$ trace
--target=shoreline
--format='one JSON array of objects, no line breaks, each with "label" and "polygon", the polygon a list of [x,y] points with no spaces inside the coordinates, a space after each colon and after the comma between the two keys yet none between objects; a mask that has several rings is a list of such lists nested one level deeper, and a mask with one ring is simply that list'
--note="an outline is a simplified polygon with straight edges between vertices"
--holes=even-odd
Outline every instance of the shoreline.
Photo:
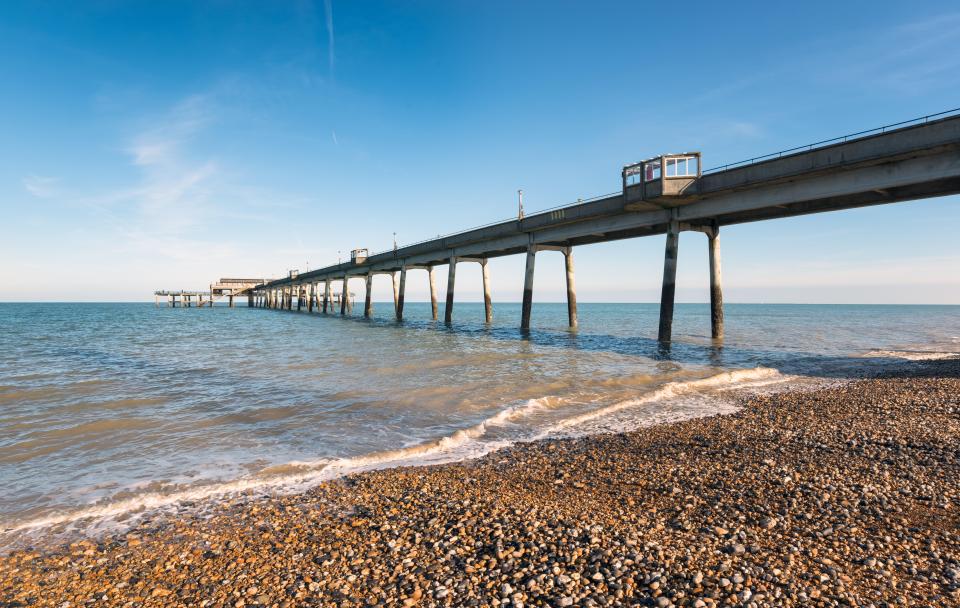
[{"label": "shoreline", "polygon": [[292,606],[297,605],[677,605],[828,605],[842,599],[857,605],[896,603],[899,596],[921,605],[960,605],[960,404],[960,359],[919,362],[889,375],[831,387],[748,397],[738,412],[657,425],[626,433],[520,443],[469,461],[355,473],[294,495],[239,497],[204,515],[147,519],[126,535],[83,541],[47,551],[16,551],[0,559],[0,606],[83,604],[93,598],[106,605]]}]

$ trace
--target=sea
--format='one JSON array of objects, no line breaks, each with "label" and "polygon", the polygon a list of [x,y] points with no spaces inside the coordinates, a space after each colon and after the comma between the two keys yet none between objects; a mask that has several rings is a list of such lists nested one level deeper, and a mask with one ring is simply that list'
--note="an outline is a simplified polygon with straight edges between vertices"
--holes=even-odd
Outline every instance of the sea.
[{"label": "sea", "polygon": [[918,360],[940,358],[960,352],[960,306],[726,304],[726,337],[721,344],[710,339],[709,308],[704,304],[678,304],[670,347],[657,344],[658,304],[579,304],[579,329],[568,329],[565,304],[535,303],[531,332],[519,331],[520,304],[496,304],[493,323],[485,324],[482,304],[457,303],[451,326],[431,320],[429,303],[406,303],[404,322],[394,321],[392,302],[376,303],[372,319],[353,316],[246,308],[156,308],[153,303],[0,303],[0,550],[119,530],[153,514],[233,496],[303,491],[323,481],[371,468],[438,463],[474,458],[519,442],[544,438],[639,430],[653,424],[736,411],[738,394],[842,381]]}]

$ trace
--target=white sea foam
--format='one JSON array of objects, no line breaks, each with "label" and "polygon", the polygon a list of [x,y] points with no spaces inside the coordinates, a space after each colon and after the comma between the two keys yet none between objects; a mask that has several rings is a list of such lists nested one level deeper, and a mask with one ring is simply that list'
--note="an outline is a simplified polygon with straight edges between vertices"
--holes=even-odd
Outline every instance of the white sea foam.
[{"label": "white sea foam", "polygon": [[937,351],[911,350],[872,350],[860,356],[862,357],[883,358],[892,358],[913,361],[921,361],[951,359],[960,356],[959,352]]},{"label": "white sea foam", "polygon": [[[768,368],[755,368],[722,373],[696,380],[670,382],[644,395],[621,401],[563,419],[539,430],[533,429],[525,436],[499,440],[486,437],[492,428],[504,427],[539,413],[561,408],[566,402],[556,397],[543,397],[507,407],[477,424],[457,431],[447,436],[408,447],[337,459],[298,460],[266,468],[257,474],[223,483],[213,483],[167,492],[152,491],[63,513],[53,514],[14,524],[5,528],[6,533],[30,532],[54,528],[82,527],[88,533],[92,530],[111,530],[123,525],[122,519],[134,519],[142,513],[166,510],[186,502],[190,503],[255,491],[285,493],[303,491],[322,482],[358,472],[396,466],[436,464],[477,458],[521,440],[539,439],[549,436],[568,436],[672,422],[701,415],[732,412],[737,409],[732,403],[711,399],[711,394],[732,389],[758,387],[788,381],[790,377]],[[620,420],[614,429],[587,424],[593,421],[612,417],[639,406],[692,397],[704,401],[693,408],[662,408],[654,412],[644,412],[635,423],[624,426]]]},{"label": "white sea foam", "polygon": [[571,429],[576,430],[588,422],[615,414],[621,411],[647,404],[671,400],[694,393],[712,392],[734,388],[749,388],[754,382],[763,385],[785,382],[792,378],[773,369],[758,367],[758,368],[739,370],[717,374],[703,379],[677,382],[669,382],[652,392],[639,397],[618,402],[596,410],[570,417],[560,421],[539,434],[539,438],[557,434],[569,434]]}]

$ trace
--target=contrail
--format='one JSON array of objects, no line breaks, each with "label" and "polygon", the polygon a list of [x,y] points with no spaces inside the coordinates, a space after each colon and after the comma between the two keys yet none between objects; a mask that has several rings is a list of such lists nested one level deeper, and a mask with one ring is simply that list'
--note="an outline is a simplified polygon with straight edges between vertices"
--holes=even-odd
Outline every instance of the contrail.
[{"label": "contrail", "polygon": [[328,51],[329,69],[331,80],[334,76],[335,56],[335,46],[334,31],[332,9],[332,0],[324,0],[326,20],[326,25],[328,36]]}]

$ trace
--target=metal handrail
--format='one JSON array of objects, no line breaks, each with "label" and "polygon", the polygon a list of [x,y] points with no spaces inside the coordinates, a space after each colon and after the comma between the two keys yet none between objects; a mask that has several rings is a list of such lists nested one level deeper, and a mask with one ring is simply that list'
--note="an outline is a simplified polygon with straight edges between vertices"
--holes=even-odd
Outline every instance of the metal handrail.
[{"label": "metal handrail", "polygon": [[[464,234],[472,231],[497,225],[512,221],[516,221],[520,218],[514,217],[499,220],[446,234],[441,235],[402,245],[397,248],[398,249],[415,246],[421,244]],[[539,210],[525,215],[524,219],[530,218],[561,209],[573,207],[582,204],[592,202],[620,194],[623,192],[621,190],[613,193],[599,195],[584,199],[579,199],[575,202],[563,204]],[[395,250],[391,248],[370,254],[369,257],[373,257],[379,255],[393,252]]]},{"label": "metal handrail", "polygon": [[[701,175],[722,171],[730,168],[749,165],[757,162],[781,157],[787,154],[802,151],[808,151],[828,144],[846,142],[851,138],[858,137],[874,133],[883,133],[890,129],[916,123],[925,123],[934,118],[960,113],[960,107],[871,129],[866,130],[787,149],[741,161],[707,169],[702,171]],[[370,254],[369,257],[391,253],[400,249],[414,246],[433,241],[461,235],[476,230],[493,226],[511,221],[518,221],[518,217],[510,217],[450,233],[437,236],[402,245],[396,248],[387,249]],[[562,209],[568,208],[621,194],[622,190],[612,193],[600,195],[539,210],[525,216],[527,218]]]},{"label": "metal handrail", "polygon": [[883,133],[890,129],[916,123],[927,123],[932,118],[943,117],[950,114],[960,113],[960,107],[952,109],[883,126],[812,143],[732,163],[704,170],[703,174],[723,171],[734,167],[745,166],[774,158],[780,158],[784,155],[802,151],[808,151],[829,144],[846,142],[851,138],[858,137],[874,133]]}]

